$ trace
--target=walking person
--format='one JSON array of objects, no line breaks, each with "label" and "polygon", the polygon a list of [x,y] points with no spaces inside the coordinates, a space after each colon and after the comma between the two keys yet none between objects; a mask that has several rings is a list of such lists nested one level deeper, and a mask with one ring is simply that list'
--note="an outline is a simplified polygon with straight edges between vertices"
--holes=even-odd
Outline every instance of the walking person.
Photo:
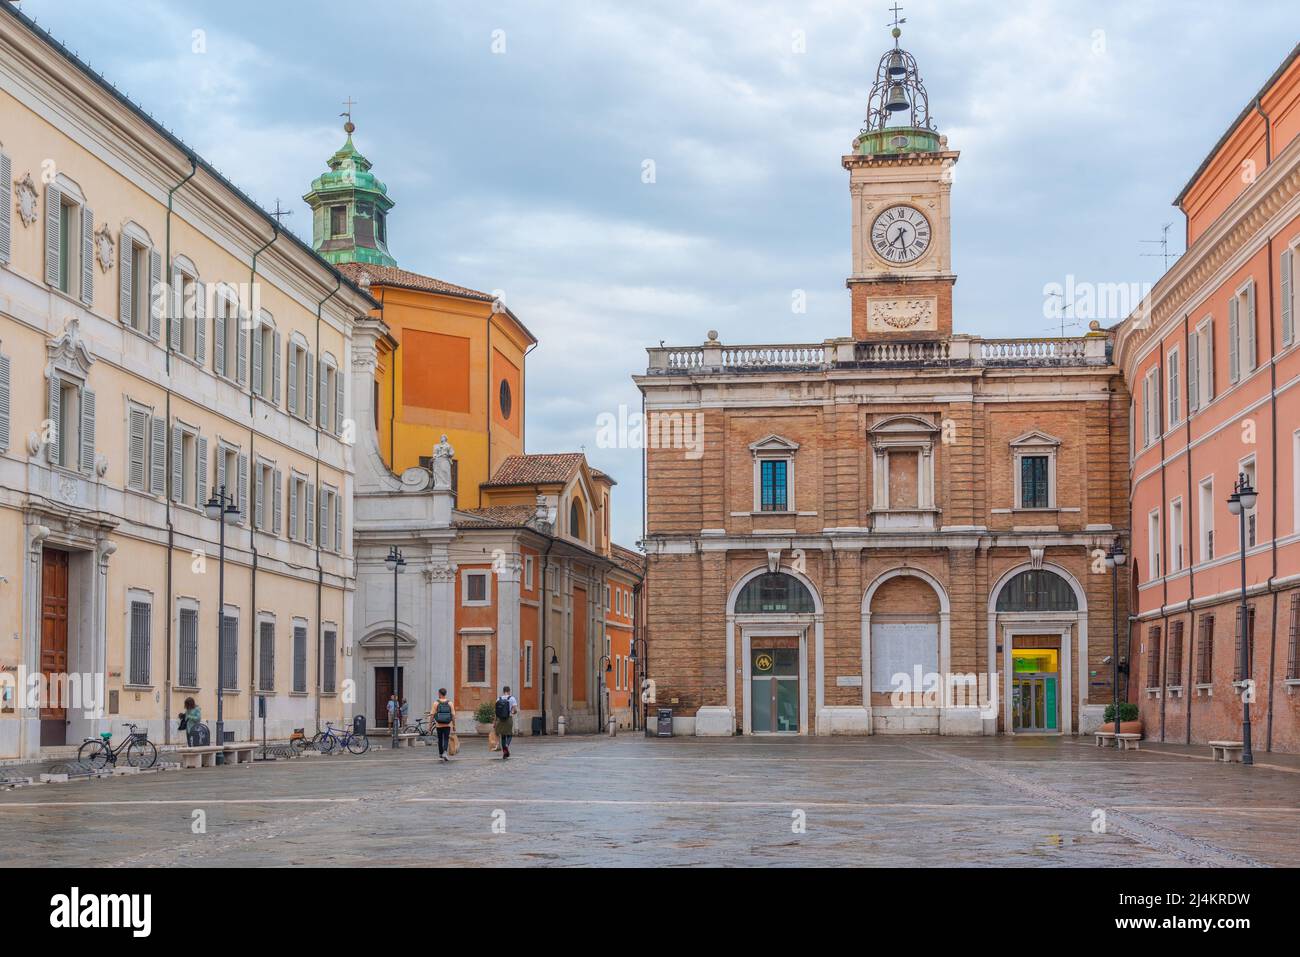
[{"label": "walking person", "polygon": [[448,699],[446,688],[439,688],[438,696],[431,713],[431,719],[436,728],[439,757],[442,762],[449,762],[450,737],[454,730],[454,708],[452,702]]},{"label": "walking person", "polygon": [[201,722],[201,711],[193,697],[187,697],[184,702],[184,710],[179,717],[181,722],[179,730],[185,730],[187,745],[193,745],[194,728]]},{"label": "walking person", "polygon": [[509,685],[503,687],[502,694],[497,700],[494,707],[495,719],[495,731],[500,740],[503,754],[503,760],[510,758],[510,746],[513,735],[513,718],[518,710],[518,701],[511,693]]}]

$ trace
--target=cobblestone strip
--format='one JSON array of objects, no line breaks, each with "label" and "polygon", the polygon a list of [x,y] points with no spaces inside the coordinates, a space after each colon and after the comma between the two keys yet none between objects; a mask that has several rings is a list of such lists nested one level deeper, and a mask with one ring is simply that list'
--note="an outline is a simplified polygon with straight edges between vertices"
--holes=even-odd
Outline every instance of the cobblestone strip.
[{"label": "cobblestone strip", "polygon": [[1061,809],[1078,812],[1084,820],[1090,820],[1092,812],[1100,806],[1106,811],[1106,832],[1125,836],[1153,850],[1171,855],[1191,866],[1208,867],[1266,867],[1255,859],[1182,834],[1173,829],[1146,819],[1119,807],[1082,801],[1049,786],[1030,781],[1005,769],[936,748],[923,748],[899,742],[913,752],[942,756],[945,761],[986,779],[1006,785]]},{"label": "cobblestone strip", "polygon": [[[491,760],[477,767],[472,767],[454,775],[440,775],[429,780],[395,787],[387,786],[376,788],[373,794],[359,794],[356,800],[309,811],[299,812],[243,827],[237,833],[229,835],[202,835],[164,850],[154,850],[94,866],[119,867],[163,867],[193,863],[199,859],[221,854],[254,843],[280,840],[299,833],[312,830],[328,822],[344,821],[375,812],[382,813],[396,803],[416,797],[436,797],[439,790],[472,783],[497,770],[497,761]],[[566,748],[564,752],[545,751],[521,752],[512,757],[511,764],[528,764],[573,752]],[[430,774],[436,775],[436,757],[426,764]],[[205,802],[197,797],[189,803],[194,808],[204,808]],[[365,758],[343,758],[359,764]],[[411,758],[413,767],[418,767],[419,758]],[[601,742],[595,742],[582,750],[597,746]]]}]

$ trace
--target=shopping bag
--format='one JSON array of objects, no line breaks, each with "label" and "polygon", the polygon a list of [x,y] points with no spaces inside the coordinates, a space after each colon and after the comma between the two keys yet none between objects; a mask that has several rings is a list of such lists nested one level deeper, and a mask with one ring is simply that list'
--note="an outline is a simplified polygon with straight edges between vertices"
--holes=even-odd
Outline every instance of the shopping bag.
[{"label": "shopping bag", "polygon": [[489,747],[490,751],[497,751],[500,747],[500,739],[494,728],[489,732],[488,739]]},{"label": "shopping bag", "polygon": [[449,737],[447,750],[449,755],[454,756],[459,752],[459,741],[458,736],[453,732]]}]

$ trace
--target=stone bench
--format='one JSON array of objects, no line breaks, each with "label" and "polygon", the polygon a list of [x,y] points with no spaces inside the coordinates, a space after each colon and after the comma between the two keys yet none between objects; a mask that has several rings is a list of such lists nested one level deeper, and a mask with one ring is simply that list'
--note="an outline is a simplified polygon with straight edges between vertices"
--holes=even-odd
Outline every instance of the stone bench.
[{"label": "stone bench", "polygon": [[215,766],[215,760],[216,754],[224,750],[221,745],[210,745],[206,746],[189,746],[178,748],[175,753],[180,757],[181,767],[186,769],[191,768],[210,767]]},{"label": "stone bench", "polygon": [[1243,746],[1243,742],[1237,741],[1209,741],[1212,752],[1213,760],[1228,763],[1240,763]]},{"label": "stone bench", "polygon": [[233,764],[251,763],[254,757],[254,753],[258,745],[251,743],[230,743],[222,747],[225,763]]},{"label": "stone bench", "polygon": [[1118,746],[1120,751],[1133,750],[1140,750],[1139,743],[1142,737],[1141,733],[1121,733],[1116,736]]},{"label": "stone bench", "polygon": [[1102,747],[1107,746],[1115,736],[1115,732],[1096,731],[1094,734],[1096,747]]}]

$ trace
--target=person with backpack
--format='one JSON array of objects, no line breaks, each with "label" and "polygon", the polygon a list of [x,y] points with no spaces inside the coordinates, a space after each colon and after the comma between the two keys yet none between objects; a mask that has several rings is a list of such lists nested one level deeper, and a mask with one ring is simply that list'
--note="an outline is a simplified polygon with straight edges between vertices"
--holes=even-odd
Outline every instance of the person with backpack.
[{"label": "person with backpack", "polygon": [[510,752],[509,748],[513,737],[513,716],[518,712],[518,700],[511,694],[509,686],[504,686],[502,694],[496,701],[494,706],[495,722],[494,728],[501,742],[504,761],[510,757]]},{"label": "person with backpack", "polygon": [[449,762],[450,737],[454,729],[454,708],[447,696],[446,688],[439,688],[438,697],[431,712],[431,721],[436,729],[439,754],[440,761]]}]

